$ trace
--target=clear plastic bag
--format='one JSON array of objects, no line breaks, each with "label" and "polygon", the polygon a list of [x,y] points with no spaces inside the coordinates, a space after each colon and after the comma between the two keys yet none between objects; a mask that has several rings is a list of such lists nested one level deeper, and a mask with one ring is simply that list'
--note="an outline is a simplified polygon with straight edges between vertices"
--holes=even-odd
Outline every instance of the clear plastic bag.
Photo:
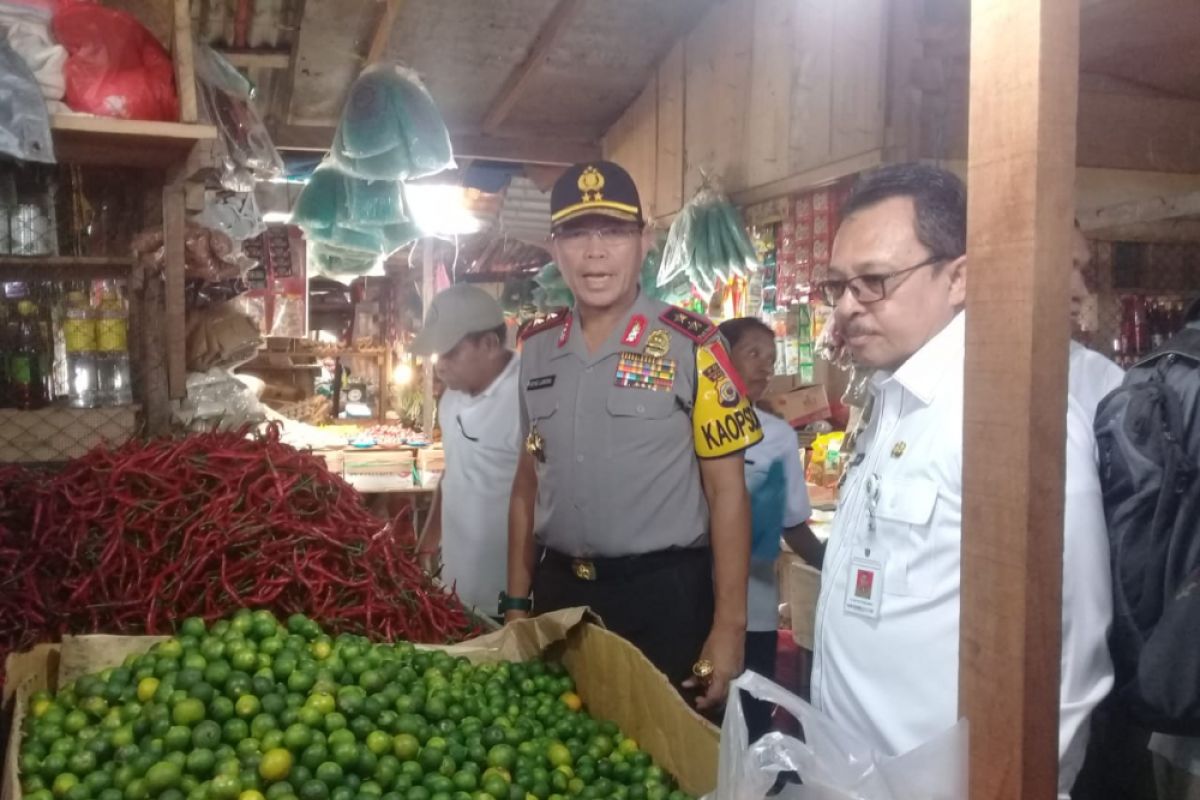
[{"label": "clear plastic bag", "polygon": [[[67,50],[56,42],[50,32],[52,9],[38,4],[10,0],[0,3],[0,38],[6,38],[8,44],[24,61],[38,84],[50,112],[55,113],[66,110],[65,104],[61,103],[65,92],[64,66],[67,58]],[[9,74],[6,69],[2,74]]]},{"label": "clear plastic bag", "polygon": [[25,61],[9,45],[4,36],[0,34],[0,152],[20,160],[55,163],[46,105],[40,88]]},{"label": "clear plastic bag", "polygon": [[175,413],[179,421],[191,431],[235,430],[247,424],[254,425],[264,421],[266,417],[264,408],[259,401],[255,391],[226,369],[214,368],[204,372],[194,372],[189,374],[186,381],[187,396]]},{"label": "clear plastic bag", "polygon": [[193,217],[195,222],[221,232],[234,241],[240,242],[262,234],[268,228],[264,222],[253,191],[242,192],[229,190],[206,190],[205,195],[205,204],[203,209]]},{"label": "clear plastic bag", "polygon": [[270,180],[284,175],[284,164],[254,104],[252,86],[224,57],[205,45],[199,43],[195,50],[195,70],[204,116],[220,130],[222,155],[221,186],[234,191],[253,192],[255,182]]},{"label": "clear plastic bag", "polygon": [[[704,800],[765,800],[781,772],[796,772],[804,783],[788,786],[770,797],[780,800],[961,800],[967,796],[968,727],[965,719],[926,743],[896,757],[882,755],[798,697],[758,674],[748,671],[733,682],[721,732],[717,789]],[[801,722],[805,741],[775,731],[750,744],[739,689],[760,700],[778,705]]]}]

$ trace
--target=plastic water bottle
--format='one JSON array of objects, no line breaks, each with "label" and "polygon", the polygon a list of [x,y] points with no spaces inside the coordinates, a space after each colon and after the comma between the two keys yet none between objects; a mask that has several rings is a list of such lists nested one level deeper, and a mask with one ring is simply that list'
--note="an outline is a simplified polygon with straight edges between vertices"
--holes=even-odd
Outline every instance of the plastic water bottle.
[{"label": "plastic water bottle", "polygon": [[64,331],[67,355],[69,405],[78,408],[93,408],[99,404],[98,387],[97,325],[95,315],[84,292],[73,291],[68,294]]},{"label": "plastic water bottle", "polygon": [[128,405],[133,402],[127,344],[127,314],[123,300],[114,285],[105,285],[96,324],[98,353],[97,367],[99,404],[106,407]]}]

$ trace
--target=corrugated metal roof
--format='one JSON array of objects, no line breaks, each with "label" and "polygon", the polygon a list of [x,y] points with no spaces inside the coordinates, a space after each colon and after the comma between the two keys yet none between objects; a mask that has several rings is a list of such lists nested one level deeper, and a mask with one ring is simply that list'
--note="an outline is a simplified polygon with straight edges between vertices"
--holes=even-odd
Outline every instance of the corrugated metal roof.
[{"label": "corrugated metal roof", "polygon": [[523,176],[514,176],[507,190],[499,218],[499,233],[543,247],[549,234],[550,204],[550,194],[539,190],[530,179]]}]

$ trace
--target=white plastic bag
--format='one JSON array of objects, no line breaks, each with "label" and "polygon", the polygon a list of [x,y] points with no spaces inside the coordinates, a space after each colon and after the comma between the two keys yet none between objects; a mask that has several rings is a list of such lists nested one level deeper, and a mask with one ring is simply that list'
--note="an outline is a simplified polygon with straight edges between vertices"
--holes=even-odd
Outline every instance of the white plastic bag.
[{"label": "white plastic bag", "polygon": [[[773,797],[777,800],[961,800],[967,796],[968,725],[965,719],[925,744],[895,757],[878,753],[803,700],[760,675],[748,671],[733,682],[722,728],[717,789],[704,800],[763,800],[775,784],[779,772],[797,772],[803,785],[789,785]],[[800,721],[806,741],[773,731],[750,745],[743,713],[739,688],[756,698],[780,706]]]}]

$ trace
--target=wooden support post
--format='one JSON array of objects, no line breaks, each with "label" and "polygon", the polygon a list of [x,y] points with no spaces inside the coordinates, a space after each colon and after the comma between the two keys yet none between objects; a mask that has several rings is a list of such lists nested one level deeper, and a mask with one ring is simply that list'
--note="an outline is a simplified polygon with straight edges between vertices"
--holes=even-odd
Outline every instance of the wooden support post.
[{"label": "wooden support post", "polygon": [[370,66],[382,60],[386,54],[391,35],[401,8],[402,0],[385,0],[385,4],[380,12],[378,22],[367,52],[364,66]]},{"label": "wooden support post", "polygon": [[[435,291],[435,241],[433,237],[426,237],[423,242],[422,255],[422,317],[426,319]],[[422,430],[426,437],[432,438],[434,419],[434,399],[433,382],[434,378],[433,365],[427,358],[424,362],[423,377]]]},{"label": "wooden support post", "polygon": [[163,203],[165,326],[160,332],[166,342],[168,386],[170,399],[180,399],[186,395],[186,331],[184,302],[185,284],[185,235],[186,231],[185,186],[180,168],[174,168],[168,174],[162,195]]},{"label": "wooden support post", "polygon": [[970,722],[970,800],[1012,800],[1056,796],[1061,617],[1062,540],[1068,326],[1067,307],[1075,164],[1080,0],[973,0],[971,29],[968,251],[969,267],[966,344],[960,672],[960,711]]},{"label": "wooden support post", "polygon": [[198,119],[198,115],[190,9],[188,0],[174,0],[173,5],[174,16],[173,25],[173,57],[180,109],[180,121],[186,123],[195,123]]}]

